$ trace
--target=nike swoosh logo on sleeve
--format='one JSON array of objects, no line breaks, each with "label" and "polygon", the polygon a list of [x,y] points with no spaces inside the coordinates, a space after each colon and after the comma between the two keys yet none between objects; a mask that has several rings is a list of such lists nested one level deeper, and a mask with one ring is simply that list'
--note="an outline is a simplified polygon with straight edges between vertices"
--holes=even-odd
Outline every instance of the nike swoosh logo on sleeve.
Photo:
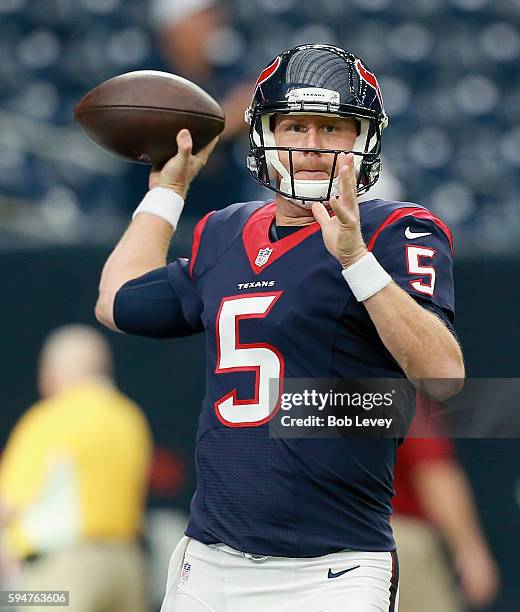
[{"label": "nike swoosh logo on sleeve", "polygon": [[409,226],[407,226],[404,233],[405,233],[405,237],[410,240],[417,239],[415,238],[423,237],[431,235],[431,232],[413,232],[411,231]]}]

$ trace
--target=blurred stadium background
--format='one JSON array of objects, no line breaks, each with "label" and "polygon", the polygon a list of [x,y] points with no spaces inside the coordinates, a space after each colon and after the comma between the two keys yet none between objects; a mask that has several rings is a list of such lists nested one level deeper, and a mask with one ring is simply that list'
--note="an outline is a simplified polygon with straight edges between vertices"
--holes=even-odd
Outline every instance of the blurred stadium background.
[{"label": "blurred stadium background", "polygon": [[[192,78],[219,99],[246,81],[251,86],[259,69],[278,51],[303,42],[330,42],[357,52],[378,75],[391,123],[382,140],[387,184],[402,199],[423,203],[441,216],[455,232],[458,327],[471,376],[516,377],[520,369],[518,309],[520,289],[516,279],[520,258],[520,0],[321,0],[318,9],[316,0],[199,0],[0,0],[0,264],[3,280],[0,314],[4,323],[0,375],[2,402],[0,449],[20,414],[37,399],[35,380],[36,360],[43,337],[54,327],[73,321],[95,324],[93,312],[101,266],[147,187],[147,167],[125,164],[99,150],[83,136],[72,121],[73,106],[91,88],[116,74],[142,68],[168,70]],[[149,508],[187,511],[194,484],[192,459],[198,406],[203,393],[203,340],[199,338],[163,343],[109,335],[114,348],[119,386],[147,411],[158,449]],[[520,446],[517,440],[465,440],[456,443],[474,488],[482,520],[503,576],[503,588],[491,611],[511,612],[519,606]],[[173,252],[186,256],[194,222],[208,210],[258,194],[245,169],[246,133],[237,131],[219,147],[203,178],[191,192]],[[167,37],[195,10],[217,10],[205,36],[196,41],[205,59],[200,72],[183,62],[182,49]]]}]

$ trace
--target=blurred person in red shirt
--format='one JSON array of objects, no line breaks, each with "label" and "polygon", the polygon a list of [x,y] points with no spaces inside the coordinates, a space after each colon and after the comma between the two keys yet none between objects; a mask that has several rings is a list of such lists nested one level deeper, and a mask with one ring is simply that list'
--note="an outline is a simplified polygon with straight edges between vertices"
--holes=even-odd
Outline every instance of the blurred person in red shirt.
[{"label": "blurred person in red shirt", "polygon": [[491,604],[499,590],[499,573],[481,528],[469,481],[457,459],[452,441],[445,437],[436,436],[424,420],[424,405],[418,405],[418,412],[407,438],[398,451],[395,475],[392,526],[400,554],[399,559],[401,579],[399,612],[460,612],[467,605],[483,609]]}]

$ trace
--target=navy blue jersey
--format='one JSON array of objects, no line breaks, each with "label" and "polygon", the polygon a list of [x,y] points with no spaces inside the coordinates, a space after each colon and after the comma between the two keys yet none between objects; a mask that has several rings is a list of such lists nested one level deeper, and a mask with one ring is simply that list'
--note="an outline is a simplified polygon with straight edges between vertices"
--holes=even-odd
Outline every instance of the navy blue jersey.
[{"label": "navy blue jersey", "polygon": [[[404,377],[403,372],[383,344],[363,304],[356,301],[341,274],[340,264],[325,248],[319,226],[316,222],[272,243],[270,238],[276,203],[253,202],[236,204],[207,215],[196,227],[191,258],[176,261],[124,285],[116,296],[114,311],[115,324],[123,331],[154,337],[173,337],[205,332],[207,353],[206,392],[199,421],[196,448],[197,489],[192,501],[187,534],[207,544],[221,542],[240,550],[263,555],[294,557],[317,556],[345,549],[384,552],[396,548],[389,523],[397,439],[285,439],[269,437],[268,424],[278,407],[284,378],[337,378]],[[415,204],[374,200],[360,204],[362,231],[367,245],[391,276],[408,293],[450,323],[454,316],[451,233],[447,227],[428,210]]]}]

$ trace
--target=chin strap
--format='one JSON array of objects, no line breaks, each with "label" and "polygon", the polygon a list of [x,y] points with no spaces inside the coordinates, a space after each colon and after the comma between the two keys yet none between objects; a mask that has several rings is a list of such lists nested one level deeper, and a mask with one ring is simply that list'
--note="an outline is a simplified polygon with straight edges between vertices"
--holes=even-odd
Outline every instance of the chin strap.
[{"label": "chin strap", "polygon": [[[307,209],[312,208],[312,202],[304,199],[309,198],[313,199],[326,197],[329,187],[330,180],[294,180],[294,193],[303,197],[299,198],[295,198],[284,196],[289,200]],[[282,177],[280,184],[280,190],[286,193],[292,193],[292,187],[290,178]],[[332,181],[332,185],[330,197],[339,196],[339,180],[336,176]]]}]

